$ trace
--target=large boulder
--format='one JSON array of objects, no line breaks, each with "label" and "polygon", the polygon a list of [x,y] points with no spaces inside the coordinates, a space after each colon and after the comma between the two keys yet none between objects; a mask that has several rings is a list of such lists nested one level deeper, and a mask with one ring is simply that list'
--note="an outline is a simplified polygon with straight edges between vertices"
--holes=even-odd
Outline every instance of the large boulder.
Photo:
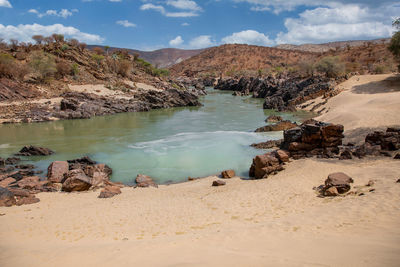
[{"label": "large boulder", "polygon": [[22,156],[47,156],[55,153],[51,150],[50,149],[41,147],[33,146],[25,146],[15,155]]},{"label": "large boulder", "polygon": [[367,135],[365,139],[365,142],[370,144],[374,146],[375,145],[379,145],[383,151],[384,150],[394,151],[400,149],[400,128],[388,127],[390,128],[387,128],[386,132],[380,131],[376,131],[372,133]]},{"label": "large boulder", "polygon": [[7,189],[2,187],[0,187],[0,207],[8,207],[12,206],[16,204],[16,200],[13,193]]},{"label": "large boulder", "polygon": [[65,180],[63,183],[62,187],[62,191],[68,192],[85,191],[89,190],[89,189],[92,185],[90,181],[90,177],[89,177],[85,174],[83,170],[79,169],[75,169],[70,171],[65,175]]},{"label": "large boulder", "polygon": [[328,175],[328,177],[325,181],[325,191],[331,187],[335,187],[338,193],[343,194],[341,193],[345,193],[349,191],[351,187],[350,184],[354,182],[352,178],[342,172],[336,172],[338,173],[333,173]]},{"label": "large boulder", "polygon": [[150,176],[145,175],[141,174],[138,174],[135,180],[136,182],[136,186],[139,187],[151,187],[149,186],[155,187],[157,188],[158,186],[153,180]]},{"label": "large boulder", "polygon": [[296,123],[292,123],[291,121],[287,120],[286,121],[282,121],[275,124],[264,126],[257,129],[256,130],[255,132],[262,132],[277,131],[281,131],[290,129],[294,128],[298,126]]},{"label": "large boulder", "polygon": [[64,175],[68,173],[69,169],[69,165],[67,161],[57,161],[53,162],[49,165],[48,170],[47,176],[49,181],[53,183],[62,183],[64,179]]}]

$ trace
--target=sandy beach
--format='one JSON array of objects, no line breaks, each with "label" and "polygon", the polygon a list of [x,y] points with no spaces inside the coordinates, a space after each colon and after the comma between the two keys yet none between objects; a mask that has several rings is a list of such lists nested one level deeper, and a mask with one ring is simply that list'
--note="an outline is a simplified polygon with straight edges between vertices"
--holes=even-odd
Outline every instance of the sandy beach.
[{"label": "sandy beach", "polygon": [[[163,185],[158,188],[122,188],[122,194],[109,199],[97,199],[99,192],[77,193],[41,193],[37,195],[41,201],[37,204],[0,208],[0,266],[229,266],[398,266],[400,261],[400,184],[395,181],[400,178],[400,165],[398,161],[381,157],[372,159],[341,161],[337,160],[305,159],[290,162],[281,173],[262,180],[242,180],[238,177],[226,180],[226,185],[221,187],[211,187],[212,181],[219,178],[211,177],[180,184]],[[345,134],[360,139],[359,131],[364,134],[367,129],[400,125],[400,88],[392,75],[366,75],[353,77],[338,87],[344,91],[329,100],[321,109],[325,108],[318,120],[343,124],[345,128]],[[313,188],[322,184],[331,172],[344,172],[353,178],[355,195],[332,198],[319,198]],[[364,186],[371,180],[376,181],[372,187]]]}]

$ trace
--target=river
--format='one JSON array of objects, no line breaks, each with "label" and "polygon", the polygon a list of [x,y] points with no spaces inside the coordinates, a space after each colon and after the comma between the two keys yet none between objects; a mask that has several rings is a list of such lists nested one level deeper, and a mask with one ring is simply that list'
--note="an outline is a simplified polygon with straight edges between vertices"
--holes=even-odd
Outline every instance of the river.
[{"label": "river", "polygon": [[[232,92],[217,91],[209,88],[207,96],[201,97],[202,107],[178,108],[137,113],[127,113],[93,118],[85,120],[69,120],[41,123],[0,125],[0,156],[5,157],[15,153],[25,145],[36,145],[50,148],[56,152],[53,156],[24,158],[26,163],[33,163],[46,173],[46,168],[52,161],[78,158],[86,155],[99,162],[108,164],[114,171],[112,180],[131,184],[139,173],[152,176],[159,184],[185,181],[189,177],[201,177],[216,174],[225,169],[234,169],[238,174],[246,178],[253,157],[263,152],[250,147],[250,144],[283,137],[282,132],[260,133],[254,133],[255,129],[266,124],[264,120],[273,111],[262,109],[263,100],[246,97],[231,96]],[[282,113],[285,119],[298,120],[307,115],[303,113]]]}]

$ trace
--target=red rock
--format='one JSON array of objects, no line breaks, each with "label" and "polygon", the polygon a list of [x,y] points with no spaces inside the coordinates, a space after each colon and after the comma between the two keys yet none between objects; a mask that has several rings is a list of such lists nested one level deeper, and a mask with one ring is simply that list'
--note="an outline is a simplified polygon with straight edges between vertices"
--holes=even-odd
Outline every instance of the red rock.
[{"label": "red rock", "polygon": [[92,185],[90,182],[90,177],[86,176],[86,174],[80,169],[70,170],[66,175],[66,178],[62,186],[62,191],[68,192],[83,191],[87,191]]},{"label": "red rock", "polygon": [[270,152],[263,155],[258,155],[253,159],[253,163],[249,171],[249,175],[250,177],[254,177],[257,179],[267,178],[269,174],[278,172],[279,171],[283,170],[283,168],[280,164],[279,159],[275,156],[275,152]]},{"label": "red rock", "polygon": [[276,157],[281,161],[279,162],[288,162],[289,160],[289,156],[285,151],[281,150],[276,150],[275,153]]},{"label": "red rock", "polygon": [[13,183],[16,182],[16,179],[9,177],[7,178],[6,178],[0,181],[0,187],[7,187],[8,185]]},{"label": "red rock", "polygon": [[8,188],[8,190],[12,192],[15,195],[13,196],[20,197],[29,197],[31,194],[26,190],[25,190],[18,188]]},{"label": "red rock", "polygon": [[226,182],[221,180],[215,180],[214,182],[213,180],[212,186],[221,186],[226,185]]},{"label": "red rock", "polygon": [[224,170],[226,171],[222,171],[221,176],[221,177],[225,179],[230,178],[236,177],[235,176],[235,171],[233,170]]},{"label": "red rock", "polygon": [[23,189],[34,190],[40,190],[42,189],[44,185],[48,184],[48,181],[40,181],[40,177],[36,176],[31,176],[29,177],[25,177],[19,181],[17,183],[19,187]]},{"label": "red rock", "polygon": [[57,161],[53,162],[49,165],[48,170],[47,176],[49,181],[55,183],[62,183],[64,179],[64,175],[68,173],[69,169],[69,166],[67,161]]},{"label": "red rock", "polygon": [[116,195],[121,194],[121,192],[120,187],[116,186],[106,186],[100,193],[99,198],[110,198]]},{"label": "red rock", "polygon": [[344,193],[350,190],[350,183],[352,183],[354,182],[352,178],[345,174],[341,172],[336,172],[338,173],[333,173],[328,175],[328,177],[325,181],[325,187],[328,188],[334,186],[340,194]]},{"label": "red rock", "polygon": [[324,196],[337,196],[339,195],[338,191],[336,187],[333,186],[328,188],[324,191]]},{"label": "red rock", "polygon": [[148,187],[150,186],[155,187],[157,188],[158,186],[153,180],[150,176],[139,174],[138,174],[135,181],[136,181],[136,186],[139,187]]},{"label": "red rock", "polygon": [[254,132],[262,132],[277,131],[281,131],[290,129],[294,128],[298,126],[296,123],[292,123],[291,121],[282,121],[275,124],[269,125],[267,125],[259,128]]}]

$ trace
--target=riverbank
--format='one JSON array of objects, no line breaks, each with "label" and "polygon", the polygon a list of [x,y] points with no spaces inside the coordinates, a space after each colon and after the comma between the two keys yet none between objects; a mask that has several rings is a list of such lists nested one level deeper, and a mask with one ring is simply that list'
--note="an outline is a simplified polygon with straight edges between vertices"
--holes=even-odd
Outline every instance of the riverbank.
[{"label": "riverbank", "polygon": [[[345,161],[314,159],[296,160],[288,164],[285,170],[267,179],[246,181],[235,178],[226,181],[226,185],[221,187],[210,187],[216,176],[190,182],[154,188],[122,188],[122,194],[110,199],[97,199],[98,192],[66,194],[56,193],[42,193],[37,196],[42,200],[33,205],[0,209],[1,240],[0,261],[3,266],[67,266],[71,265],[94,266],[130,266],[134,264],[145,266],[168,266],[172,265],[215,266],[227,265],[240,266],[288,266],[315,265],[338,266],[348,265],[379,266],[396,266],[400,260],[400,193],[400,185],[395,181],[399,178],[400,166],[394,159],[381,158]],[[370,127],[367,110],[372,109],[377,120],[382,119],[382,126],[390,126],[399,121],[400,92],[382,92],[382,83],[375,87],[373,94],[358,96],[365,101],[358,109],[351,107],[355,102],[349,98],[353,97],[358,86],[373,86],[361,76],[357,82],[357,76],[347,90],[331,99],[320,108],[328,107],[321,117],[325,116],[326,121],[345,124],[345,136],[350,132],[346,130],[347,116],[339,116],[339,111],[351,110],[358,124],[353,130]],[[319,198],[313,188],[322,184],[330,172],[345,172],[353,178],[362,195],[333,198]],[[376,180],[372,189],[363,186],[371,180]],[[381,76],[378,81],[382,81],[389,76]],[[393,120],[388,118],[387,112],[391,113]],[[384,105],[386,100],[392,105]]]}]

